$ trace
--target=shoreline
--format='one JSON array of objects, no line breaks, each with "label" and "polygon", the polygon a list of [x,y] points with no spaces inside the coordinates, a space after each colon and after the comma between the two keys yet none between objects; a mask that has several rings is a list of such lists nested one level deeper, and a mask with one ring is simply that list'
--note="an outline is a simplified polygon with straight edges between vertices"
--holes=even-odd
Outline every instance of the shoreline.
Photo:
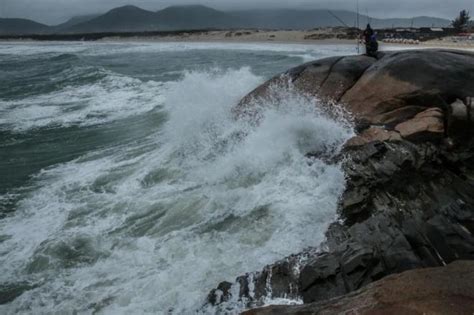
[{"label": "shoreline", "polygon": [[[341,40],[337,39],[319,40],[269,40],[265,41],[259,40],[237,40],[215,39],[183,39],[175,38],[171,39],[135,37],[133,38],[112,37],[94,41],[50,40],[18,39],[0,39],[0,45],[5,44],[18,44],[41,43],[49,44],[60,43],[85,43],[108,44],[130,43],[143,44],[181,44],[203,44],[207,43],[212,44],[236,44],[249,45],[253,44],[270,45],[293,45],[320,46],[358,45],[352,40]],[[421,43],[417,45],[411,44],[406,44],[386,43],[380,42],[380,46],[379,51],[390,50],[395,49],[400,50],[407,49],[448,49],[474,52],[474,44],[470,45],[461,45],[454,43],[449,43],[431,42]],[[364,49],[362,44],[360,44],[361,53]]]},{"label": "shoreline", "polygon": [[[108,34],[95,38],[93,33],[89,38],[81,38],[80,35],[69,37],[61,37],[57,39],[48,37],[44,39],[40,36],[39,38],[23,36],[8,38],[0,38],[0,44],[5,43],[30,43],[34,42],[51,43],[71,42],[106,43],[215,43],[253,44],[306,45],[357,45],[357,39],[344,38],[347,34],[323,30],[301,31],[274,31],[252,30],[234,30],[232,31],[216,31],[186,32],[159,34],[139,34],[135,35],[131,34],[126,35],[122,34]],[[380,50],[394,48],[401,49],[405,48],[410,49],[425,49],[429,48],[454,49],[474,51],[474,41],[462,42],[455,42],[444,39],[433,40],[417,44],[387,43],[379,40]],[[361,44],[361,50],[363,50],[363,44]]]},{"label": "shoreline", "polygon": [[[185,32],[166,36],[157,35],[151,36],[134,36],[130,37],[116,36],[110,36],[102,38],[97,42],[162,42],[166,43],[173,42],[198,43],[206,42],[217,43],[264,43],[287,44],[320,45],[357,45],[357,38],[351,38],[347,33],[340,31],[328,29],[321,29],[319,30],[304,31],[296,30],[283,31],[247,30],[221,31],[196,32],[192,33]],[[416,44],[408,44],[384,43],[381,39],[379,43],[381,47],[403,47],[412,48],[416,47],[425,48],[452,48],[474,50],[474,41],[459,43],[444,40],[433,40]]]}]

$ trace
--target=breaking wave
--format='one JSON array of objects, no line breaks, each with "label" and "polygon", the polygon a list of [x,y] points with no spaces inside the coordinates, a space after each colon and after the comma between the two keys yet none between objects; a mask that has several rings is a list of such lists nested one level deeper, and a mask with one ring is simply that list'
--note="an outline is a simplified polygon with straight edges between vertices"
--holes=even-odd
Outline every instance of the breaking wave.
[{"label": "breaking wave", "polygon": [[[8,314],[18,312],[54,313],[69,312],[111,314],[147,313],[164,314],[189,314],[202,306],[209,291],[223,280],[233,281],[239,274],[260,269],[270,263],[323,241],[326,228],[336,217],[337,202],[346,182],[340,166],[306,156],[308,152],[336,153],[353,132],[348,124],[330,118],[318,109],[318,101],[285,89],[277,90],[278,96],[265,104],[258,123],[234,119],[232,109],[239,99],[264,80],[247,68],[185,72],[179,80],[167,82],[144,81],[110,73],[89,84],[67,87],[48,93],[19,100],[8,100],[3,102],[0,125],[18,132],[34,132],[35,128],[54,128],[76,125],[82,128],[137,116],[146,116],[157,110],[163,118],[146,137],[91,151],[73,160],[42,169],[32,178],[31,188],[18,203],[14,214],[0,220],[0,282],[11,291],[23,293],[7,304],[0,305],[0,312]],[[127,133],[142,127],[139,122],[129,121]]]}]

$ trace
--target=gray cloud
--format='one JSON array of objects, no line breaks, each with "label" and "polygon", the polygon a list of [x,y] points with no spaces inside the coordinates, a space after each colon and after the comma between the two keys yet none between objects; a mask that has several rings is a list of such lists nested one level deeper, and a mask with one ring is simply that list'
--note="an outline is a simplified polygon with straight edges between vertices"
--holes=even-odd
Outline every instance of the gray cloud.
[{"label": "gray cloud", "polygon": [[[191,4],[202,4],[223,10],[259,8],[323,8],[355,10],[357,0],[257,0],[135,0],[0,0],[0,17],[16,17],[27,18],[49,24],[55,24],[63,22],[72,16],[105,12],[115,7],[127,4],[133,4],[145,9],[156,10],[172,5]],[[468,0],[359,0],[362,14],[368,12],[372,16],[384,18],[391,17],[408,17],[424,15],[452,18],[462,9],[467,9],[474,13],[474,1]]]}]

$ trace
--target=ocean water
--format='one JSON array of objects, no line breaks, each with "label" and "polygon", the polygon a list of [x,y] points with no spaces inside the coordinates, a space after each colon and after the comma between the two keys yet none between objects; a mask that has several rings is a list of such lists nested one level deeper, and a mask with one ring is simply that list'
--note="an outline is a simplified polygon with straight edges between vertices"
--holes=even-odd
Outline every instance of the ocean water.
[{"label": "ocean water", "polygon": [[[333,120],[319,110],[317,101],[288,89],[275,88],[276,97],[260,104],[259,122],[235,120],[231,110],[243,96],[274,75],[307,61],[329,56],[355,54],[355,47],[265,44],[169,43],[0,43],[0,314],[171,314],[220,313],[212,308],[202,309],[208,292],[223,280],[232,281],[243,273],[259,270],[267,264],[323,242],[326,227],[337,217],[335,205],[346,184],[340,165],[305,156],[307,152],[335,153],[352,134],[351,126],[342,120]],[[236,306],[227,310],[231,314],[241,310]]]}]

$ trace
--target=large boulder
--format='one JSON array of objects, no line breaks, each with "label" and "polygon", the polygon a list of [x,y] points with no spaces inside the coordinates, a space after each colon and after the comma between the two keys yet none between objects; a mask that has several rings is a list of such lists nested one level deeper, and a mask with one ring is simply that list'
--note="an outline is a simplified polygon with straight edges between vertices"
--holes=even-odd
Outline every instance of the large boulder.
[{"label": "large boulder", "polygon": [[[275,77],[256,89],[244,98],[235,109],[235,113],[242,113],[257,100],[266,98],[277,89],[286,88],[291,85],[302,93],[322,99],[325,104],[339,103],[354,117],[357,130],[361,131],[372,126],[382,127],[388,131],[394,131],[406,135],[408,139],[422,140],[427,137],[436,140],[448,133],[446,128],[452,131],[450,135],[455,137],[459,136],[458,128],[452,124],[461,125],[459,103],[469,106],[468,98],[474,96],[474,53],[448,50],[412,50],[397,52],[379,53],[377,58],[362,56],[332,57],[304,64]],[[437,108],[442,115],[430,118],[412,120],[419,114],[431,108]],[[467,125],[472,124],[473,117],[468,110],[464,120]],[[400,126],[401,132],[394,127],[410,120],[410,123]],[[373,140],[381,140],[378,133]],[[453,103],[458,103],[453,110]]]},{"label": "large boulder", "polygon": [[271,79],[260,86],[243,98],[234,111],[238,117],[245,116],[250,106],[250,115],[253,115],[253,107],[255,102],[266,98],[273,95],[275,90],[287,89],[290,85],[305,94],[311,96],[321,98],[330,103],[333,101],[339,101],[343,94],[357,82],[366,70],[376,62],[376,59],[365,56],[350,56],[346,57],[331,57],[308,63],[301,65]]},{"label": "large boulder", "polygon": [[312,96],[322,96],[333,99],[339,100],[345,92],[355,84],[366,70],[377,61],[376,59],[365,56],[350,56],[346,57],[331,57],[311,62],[301,65],[273,78],[262,85],[258,87],[241,101],[239,106],[245,106],[253,98],[265,97],[268,93],[269,87],[273,85],[287,85],[291,83],[301,91]]},{"label": "large boulder", "polygon": [[358,119],[362,119],[374,124],[385,124],[389,120],[401,116],[400,112],[403,108],[411,112],[412,106],[429,107],[439,107],[445,109],[447,105],[453,102],[458,98],[463,99],[473,94],[474,88],[474,54],[465,52],[434,50],[414,50],[388,54],[367,70],[357,83],[349,90],[345,94],[341,100]]}]

